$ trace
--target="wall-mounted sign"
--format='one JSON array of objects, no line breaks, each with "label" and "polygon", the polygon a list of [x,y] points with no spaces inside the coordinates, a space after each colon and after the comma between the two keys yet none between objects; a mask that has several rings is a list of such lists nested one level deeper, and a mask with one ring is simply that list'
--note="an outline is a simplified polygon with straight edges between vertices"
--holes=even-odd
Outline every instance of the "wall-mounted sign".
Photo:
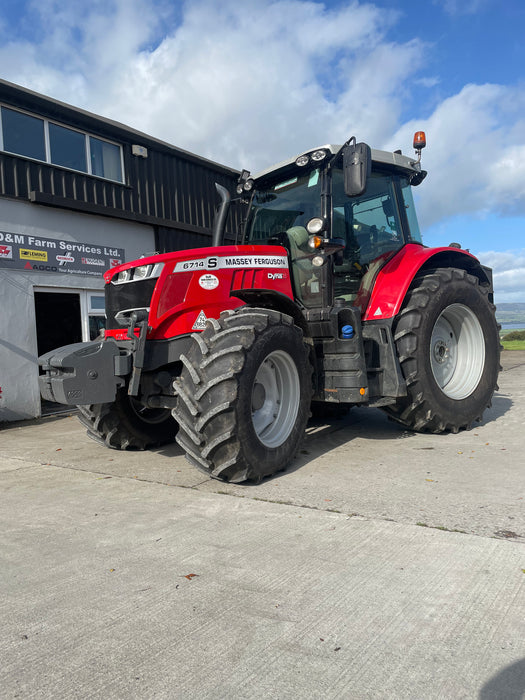
[{"label": "wall-mounted sign", "polygon": [[75,242],[58,239],[50,239],[28,234],[11,233],[0,231],[0,267],[11,269],[45,272],[66,273],[95,276],[102,276],[105,270],[125,262],[124,249],[101,245]]}]

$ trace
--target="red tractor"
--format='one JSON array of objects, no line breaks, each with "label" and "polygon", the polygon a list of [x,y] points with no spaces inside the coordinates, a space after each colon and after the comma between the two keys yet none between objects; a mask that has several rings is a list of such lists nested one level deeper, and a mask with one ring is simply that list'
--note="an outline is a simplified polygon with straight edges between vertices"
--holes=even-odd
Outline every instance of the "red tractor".
[{"label": "red tractor", "polygon": [[429,249],[422,244],[411,191],[426,175],[420,164],[424,133],[415,134],[416,157],[374,150],[352,138],[342,146],[326,145],[282,163],[252,178],[244,170],[236,191],[248,210],[240,245],[222,245],[230,198],[227,190],[217,185],[222,200],[214,225],[212,247],[148,256],[105,272],[107,326],[103,340],[66,346],[41,356],[41,394],[47,399],[77,406],[89,436],[114,449],[142,449],[176,439],[190,461],[211,476],[231,482],[256,481],[286,467],[301,443],[313,404],[377,406],[408,429],[438,433],[468,429],[490,404],[497,382],[500,349],[490,270],[458,245]]}]

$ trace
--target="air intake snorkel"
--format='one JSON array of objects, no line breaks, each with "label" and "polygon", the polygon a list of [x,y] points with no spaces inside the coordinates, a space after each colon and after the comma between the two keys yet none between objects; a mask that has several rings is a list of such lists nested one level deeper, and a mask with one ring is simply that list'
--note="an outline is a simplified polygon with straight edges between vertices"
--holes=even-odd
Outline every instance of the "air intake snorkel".
[{"label": "air intake snorkel", "polygon": [[221,203],[214,219],[212,234],[212,246],[219,246],[223,244],[224,233],[230,206],[230,194],[226,188],[215,182],[215,186],[221,198]]}]

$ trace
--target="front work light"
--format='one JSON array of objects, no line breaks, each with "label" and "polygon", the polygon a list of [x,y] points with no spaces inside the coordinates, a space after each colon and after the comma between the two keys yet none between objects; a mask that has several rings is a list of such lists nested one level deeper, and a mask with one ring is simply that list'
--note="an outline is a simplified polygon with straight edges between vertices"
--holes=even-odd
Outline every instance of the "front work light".
[{"label": "front work light", "polygon": [[315,161],[319,161],[323,160],[326,156],[326,151],[322,149],[321,149],[314,151],[311,155],[312,160]]},{"label": "front work light", "polygon": [[321,217],[314,217],[307,222],[306,227],[308,233],[313,234],[317,234],[321,232],[324,228],[325,222]]},{"label": "front work light", "polygon": [[295,162],[299,167],[303,167],[307,165],[308,164],[310,159],[308,155],[302,155],[297,158]]}]

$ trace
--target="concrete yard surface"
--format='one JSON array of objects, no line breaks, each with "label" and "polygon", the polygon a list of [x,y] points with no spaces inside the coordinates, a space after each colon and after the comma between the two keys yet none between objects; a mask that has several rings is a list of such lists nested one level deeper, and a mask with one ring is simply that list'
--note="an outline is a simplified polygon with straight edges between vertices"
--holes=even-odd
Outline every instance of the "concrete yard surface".
[{"label": "concrete yard surface", "polygon": [[374,698],[515,700],[525,695],[525,480],[521,440],[525,415],[525,353],[505,353],[498,394],[481,424],[460,435],[411,435],[375,409],[358,409],[338,421],[310,423],[302,451],[289,469],[258,485],[230,485],[215,481],[191,467],[175,444],[147,452],[117,453],[90,441],[75,416],[67,415],[5,426],[0,430],[1,548],[0,698]]}]

